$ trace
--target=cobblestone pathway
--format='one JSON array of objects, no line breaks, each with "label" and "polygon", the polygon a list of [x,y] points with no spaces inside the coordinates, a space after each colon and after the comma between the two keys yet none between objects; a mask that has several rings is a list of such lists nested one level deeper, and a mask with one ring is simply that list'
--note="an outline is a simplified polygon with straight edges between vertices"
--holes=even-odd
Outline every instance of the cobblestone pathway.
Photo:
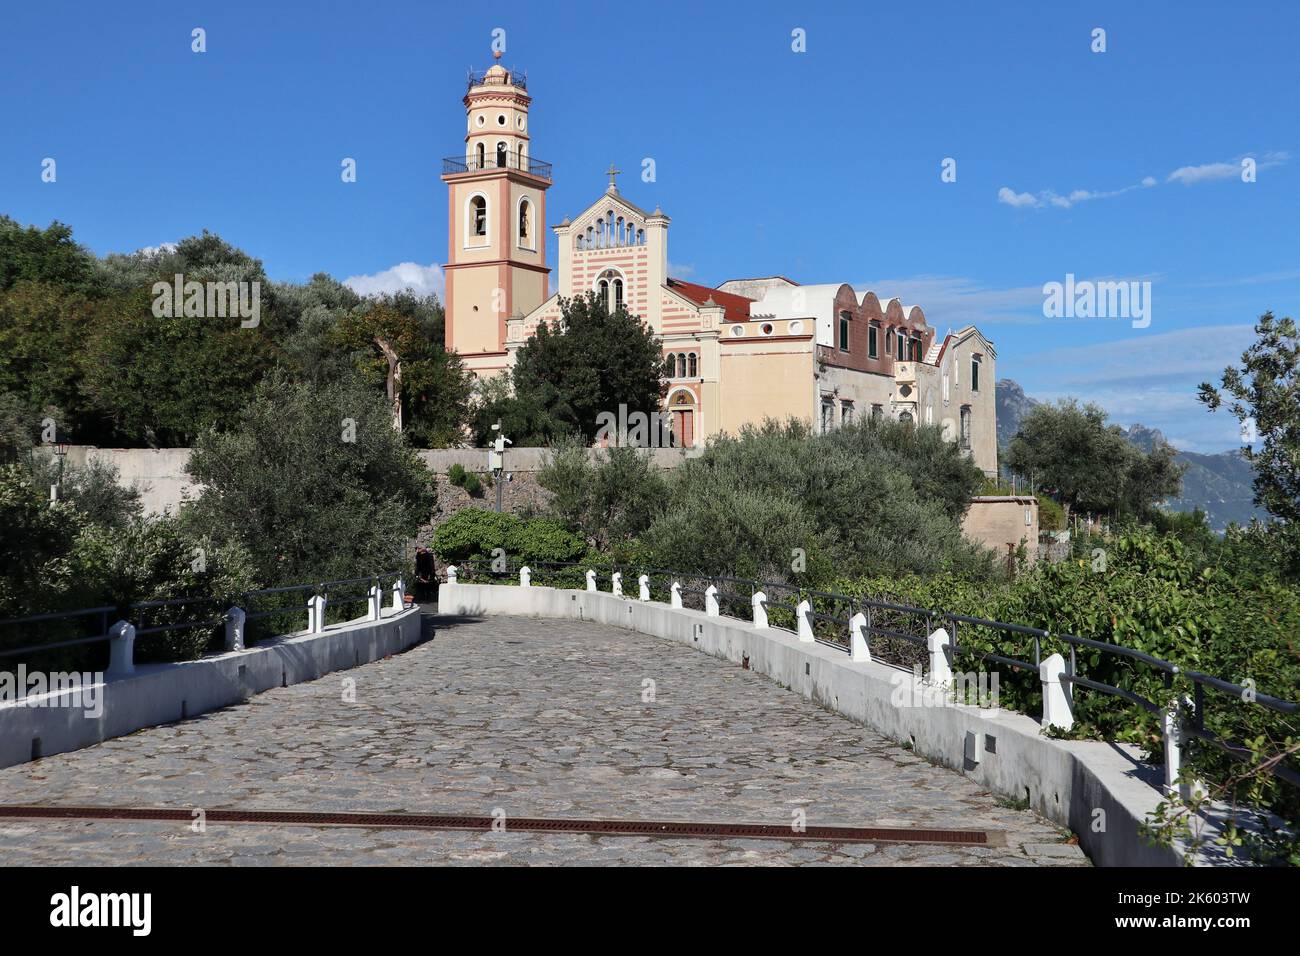
[{"label": "cobblestone pathway", "polygon": [[[808,825],[910,826],[996,829],[1008,835],[1004,847],[805,843],[753,840],[700,840],[522,833],[473,833],[210,824],[202,834],[176,822],[0,821],[5,864],[46,864],[665,864],[1087,865],[1060,829],[1030,812],[1008,808],[961,774],[930,765],[900,747],[754,674],[672,642],[590,623],[509,618],[444,623],[434,640],[397,657],[257,696],[243,705],[0,771],[0,803],[488,814],[497,808],[513,815],[791,824],[793,811],[803,808]],[[654,702],[642,702],[646,679],[654,681]],[[355,682],[355,702],[345,701],[347,682]]]}]

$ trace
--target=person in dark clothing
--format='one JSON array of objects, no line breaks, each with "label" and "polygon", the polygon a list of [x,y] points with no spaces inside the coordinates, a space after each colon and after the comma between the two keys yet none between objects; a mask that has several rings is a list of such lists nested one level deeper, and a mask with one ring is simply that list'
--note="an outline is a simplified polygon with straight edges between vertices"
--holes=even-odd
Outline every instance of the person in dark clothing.
[{"label": "person in dark clothing", "polygon": [[416,578],[415,597],[417,603],[436,601],[437,594],[436,565],[433,553],[429,548],[419,547],[416,552],[415,567]]}]

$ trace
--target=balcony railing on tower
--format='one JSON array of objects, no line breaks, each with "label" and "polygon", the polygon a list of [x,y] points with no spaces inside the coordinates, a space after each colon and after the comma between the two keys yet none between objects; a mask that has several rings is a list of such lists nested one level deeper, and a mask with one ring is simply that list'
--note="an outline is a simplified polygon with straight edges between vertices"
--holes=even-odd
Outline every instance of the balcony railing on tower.
[{"label": "balcony railing on tower", "polygon": [[444,158],[443,175],[501,168],[514,169],[544,179],[550,180],[552,175],[552,164],[538,160],[530,156],[520,157],[517,152],[509,151],[503,153],[485,154],[481,159],[473,155]]},{"label": "balcony railing on tower", "polygon": [[468,75],[468,88],[471,89],[476,86],[491,85],[511,85],[523,90],[527,90],[527,76],[525,71],[504,68],[505,73],[492,74],[489,70],[479,71],[469,70]]}]

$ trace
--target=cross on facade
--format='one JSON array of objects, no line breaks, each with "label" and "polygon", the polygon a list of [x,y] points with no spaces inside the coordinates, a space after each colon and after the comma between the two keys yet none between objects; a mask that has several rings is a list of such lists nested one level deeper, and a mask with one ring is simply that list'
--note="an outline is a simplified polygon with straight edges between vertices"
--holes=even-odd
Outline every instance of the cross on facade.
[{"label": "cross on facade", "polygon": [[616,182],[616,176],[623,171],[616,169],[612,163],[610,167],[605,173],[610,177],[609,185],[609,189],[613,191],[617,191]]}]

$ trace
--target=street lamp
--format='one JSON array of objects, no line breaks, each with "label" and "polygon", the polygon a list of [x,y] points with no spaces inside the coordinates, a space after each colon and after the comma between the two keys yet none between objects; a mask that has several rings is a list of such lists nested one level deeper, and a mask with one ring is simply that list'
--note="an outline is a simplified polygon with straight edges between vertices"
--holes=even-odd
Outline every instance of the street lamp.
[{"label": "street lamp", "polygon": [[502,482],[504,476],[503,458],[505,446],[512,443],[510,439],[506,438],[501,430],[502,426],[500,419],[490,427],[497,434],[489,451],[489,468],[495,480],[496,488],[496,511],[501,513],[503,493]]},{"label": "street lamp", "polygon": [[69,444],[65,438],[60,438],[56,436],[56,440],[53,444],[53,451],[58,460],[59,467],[56,488],[52,493],[51,500],[53,501],[58,499],[58,495],[61,491],[62,480],[64,472],[64,464],[69,448]]}]

